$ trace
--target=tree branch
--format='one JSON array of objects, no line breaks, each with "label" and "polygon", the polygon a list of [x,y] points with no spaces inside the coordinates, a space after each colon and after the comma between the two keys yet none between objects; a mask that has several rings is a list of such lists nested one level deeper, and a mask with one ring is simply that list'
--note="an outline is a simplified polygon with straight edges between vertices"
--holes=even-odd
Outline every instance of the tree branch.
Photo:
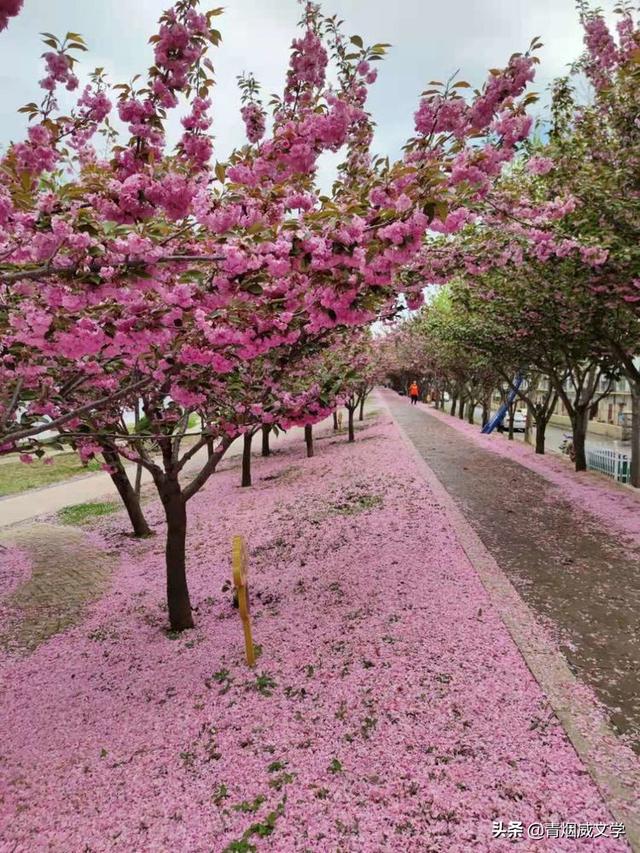
[{"label": "tree branch", "polygon": [[[78,275],[100,274],[101,264],[91,263],[84,273],[80,266],[62,267],[54,267],[47,264],[33,269],[15,270],[0,273],[0,284],[9,284],[18,280],[55,277],[72,278]],[[120,272],[135,272],[136,269],[143,270],[155,264],[174,263],[210,263],[225,260],[224,256],[210,255],[177,254],[164,256],[154,259],[150,264],[142,261],[124,264]]]},{"label": "tree branch", "polygon": [[2,421],[2,427],[6,427],[16,408],[19,400],[19,396],[23,383],[23,379],[21,376],[17,382],[11,400],[5,413],[5,415]]},{"label": "tree branch", "polygon": [[198,474],[183,490],[183,498],[185,502],[198,492],[216,468],[228,448],[236,438],[224,437],[213,454]]},{"label": "tree branch", "polygon": [[152,382],[152,377],[146,377],[134,384],[109,395],[81,406],[71,412],[45,423],[9,433],[0,436],[2,443],[14,442],[24,438],[28,438],[58,427],[93,410],[104,407],[117,400],[148,385]]}]

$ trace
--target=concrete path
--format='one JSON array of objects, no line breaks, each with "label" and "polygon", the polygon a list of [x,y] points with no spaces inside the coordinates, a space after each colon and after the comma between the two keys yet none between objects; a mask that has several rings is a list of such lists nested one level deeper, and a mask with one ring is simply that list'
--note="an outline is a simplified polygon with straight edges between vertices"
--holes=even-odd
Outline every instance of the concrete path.
[{"label": "concrete path", "polygon": [[593,689],[609,714],[611,725],[640,754],[640,552],[617,535],[608,533],[600,521],[582,509],[568,503],[557,487],[526,467],[478,447],[462,434],[429,413],[425,406],[411,407],[407,400],[390,392],[384,394],[384,400],[423,460],[427,463],[527,605],[556,640],[571,670],[580,680]]},{"label": "concrete path", "polygon": [[29,578],[1,602],[5,611],[0,630],[0,647],[16,650],[32,650],[42,642],[80,620],[85,606],[102,593],[117,562],[114,554],[96,548],[82,531],[74,527],[37,523],[0,531],[0,560],[5,543],[27,554],[31,565]]}]

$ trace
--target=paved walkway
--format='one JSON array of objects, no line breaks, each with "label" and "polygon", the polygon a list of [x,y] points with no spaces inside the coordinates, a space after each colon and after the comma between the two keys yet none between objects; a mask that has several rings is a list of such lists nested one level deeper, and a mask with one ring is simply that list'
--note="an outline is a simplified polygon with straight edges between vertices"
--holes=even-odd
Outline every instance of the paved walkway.
[{"label": "paved walkway", "polygon": [[31,565],[30,576],[0,603],[9,609],[0,626],[0,647],[22,650],[32,650],[43,642],[81,619],[85,605],[100,595],[105,589],[115,562],[111,553],[96,548],[81,530],[72,527],[38,523],[22,525],[18,528],[0,531],[0,549],[16,546],[27,555]]},{"label": "paved walkway", "polygon": [[640,623],[640,553],[614,535],[609,535],[596,518],[565,501],[558,488],[531,470],[476,446],[466,437],[434,416],[424,407],[411,407],[406,399],[387,392],[383,396],[392,413],[422,457],[432,469],[525,602],[556,639],[571,669],[582,682],[591,687],[608,711],[613,728],[623,735],[636,752],[640,752]]},{"label": "paved walkway", "polygon": [[[12,525],[41,516],[52,514],[65,507],[98,500],[110,499],[119,500],[115,487],[108,473],[99,472],[61,481],[41,489],[32,489],[19,494],[0,498],[0,528]],[[297,428],[270,438],[270,446],[274,450],[292,441],[303,441],[304,431]],[[185,466],[184,473],[188,475],[199,470],[206,458],[206,450],[204,449]],[[238,439],[228,450],[221,464],[242,454],[242,442]],[[328,419],[317,425],[316,431],[319,436],[329,428],[332,420]],[[254,455],[260,453],[261,437],[259,433],[254,438],[253,443]],[[151,476],[147,471],[143,471],[142,481],[143,485],[151,485]],[[135,478],[135,465],[126,467],[131,479]]]}]

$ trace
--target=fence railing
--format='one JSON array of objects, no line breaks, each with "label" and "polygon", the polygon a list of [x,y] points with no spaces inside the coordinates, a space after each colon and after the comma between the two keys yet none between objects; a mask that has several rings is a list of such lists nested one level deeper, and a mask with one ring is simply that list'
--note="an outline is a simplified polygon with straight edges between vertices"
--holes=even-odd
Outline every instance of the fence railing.
[{"label": "fence railing", "polygon": [[587,465],[588,469],[597,471],[611,477],[615,480],[622,483],[628,483],[630,479],[630,458],[628,454],[615,449],[599,448],[587,448],[586,453]]}]

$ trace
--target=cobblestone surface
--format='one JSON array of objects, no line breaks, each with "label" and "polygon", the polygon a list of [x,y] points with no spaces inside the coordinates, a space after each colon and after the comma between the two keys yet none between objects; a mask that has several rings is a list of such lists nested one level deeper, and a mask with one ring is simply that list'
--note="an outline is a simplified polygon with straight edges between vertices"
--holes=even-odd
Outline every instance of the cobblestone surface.
[{"label": "cobblestone surface", "polygon": [[4,603],[15,614],[0,629],[0,646],[30,651],[47,639],[80,620],[85,606],[104,590],[115,563],[107,553],[96,548],[82,531],[71,527],[40,523],[10,528],[0,532],[0,543],[17,546],[28,554],[32,563],[32,576],[6,598]]}]

